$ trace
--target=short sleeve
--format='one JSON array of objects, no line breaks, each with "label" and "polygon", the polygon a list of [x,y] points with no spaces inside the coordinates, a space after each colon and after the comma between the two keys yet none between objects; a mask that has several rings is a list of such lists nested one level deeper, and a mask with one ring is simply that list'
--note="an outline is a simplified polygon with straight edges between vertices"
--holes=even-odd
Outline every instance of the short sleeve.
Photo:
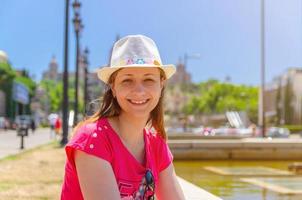
[{"label": "short sleeve", "polygon": [[106,138],[106,133],[96,126],[96,124],[88,124],[80,127],[79,127],[71,141],[66,145],[65,149],[68,161],[74,166],[75,166],[74,158],[74,154],[75,150],[79,150],[84,152],[90,155],[92,155],[105,160],[111,163],[112,159],[112,153],[110,144],[107,137]]},{"label": "short sleeve", "polygon": [[171,164],[173,160],[173,156],[171,152],[167,143],[160,137],[159,138],[159,146],[160,144],[159,151],[159,156],[158,156],[160,160],[159,163],[159,167],[158,165],[159,172],[163,171],[165,169]]}]

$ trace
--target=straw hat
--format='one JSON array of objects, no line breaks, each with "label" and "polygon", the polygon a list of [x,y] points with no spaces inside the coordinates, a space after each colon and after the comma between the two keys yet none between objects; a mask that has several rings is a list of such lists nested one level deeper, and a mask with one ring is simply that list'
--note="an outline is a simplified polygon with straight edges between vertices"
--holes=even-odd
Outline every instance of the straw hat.
[{"label": "straw hat", "polygon": [[112,51],[111,58],[109,66],[105,66],[101,68],[97,71],[98,78],[102,80],[103,82],[107,83],[111,75],[116,71],[121,68],[134,67],[157,67],[161,69],[165,72],[166,78],[168,79],[175,73],[176,69],[173,64],[163,65],[160,57],[159,52],[155,43],[152,39],[142,35],[129,35],[117,41],[114,45]]}]

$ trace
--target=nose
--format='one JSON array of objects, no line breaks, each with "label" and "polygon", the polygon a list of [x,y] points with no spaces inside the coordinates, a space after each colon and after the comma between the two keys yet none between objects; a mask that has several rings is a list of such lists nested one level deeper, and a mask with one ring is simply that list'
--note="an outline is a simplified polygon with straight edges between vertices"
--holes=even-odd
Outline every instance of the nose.
[{"label": "nose", "polygon": [[145,88],[143,84],[139,82],[136,82],[133,89],[133,92],[137,94],[141,94],[145,93]]}]

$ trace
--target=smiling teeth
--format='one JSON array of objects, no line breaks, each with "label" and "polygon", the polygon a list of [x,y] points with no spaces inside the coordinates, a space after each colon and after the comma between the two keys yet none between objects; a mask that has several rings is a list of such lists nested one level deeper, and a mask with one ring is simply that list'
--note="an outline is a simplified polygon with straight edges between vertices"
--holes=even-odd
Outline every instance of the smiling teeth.
[{"label": "smiling teeth", "polygon": [[132,103],[137,104],[143,104],[147,102],[147,100],[140,101],[136,101],[130,100]]}]

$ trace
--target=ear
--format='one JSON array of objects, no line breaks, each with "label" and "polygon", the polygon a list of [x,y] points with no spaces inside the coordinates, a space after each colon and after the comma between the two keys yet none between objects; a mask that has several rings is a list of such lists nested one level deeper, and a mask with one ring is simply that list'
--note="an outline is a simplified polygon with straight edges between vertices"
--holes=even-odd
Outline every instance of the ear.
[{"label": "ear", "polygon": [[116,96],[116,90],[115,92],[114,85],[112,84],[110,84],[110,88],[112,92],[113,97],[115,98]]},{"label": "ear", "polygon": [[163,90],[163,86],[164,87],[166,83],[166,79],[162,79],[160,83],[161,90],[162,88]]}]

